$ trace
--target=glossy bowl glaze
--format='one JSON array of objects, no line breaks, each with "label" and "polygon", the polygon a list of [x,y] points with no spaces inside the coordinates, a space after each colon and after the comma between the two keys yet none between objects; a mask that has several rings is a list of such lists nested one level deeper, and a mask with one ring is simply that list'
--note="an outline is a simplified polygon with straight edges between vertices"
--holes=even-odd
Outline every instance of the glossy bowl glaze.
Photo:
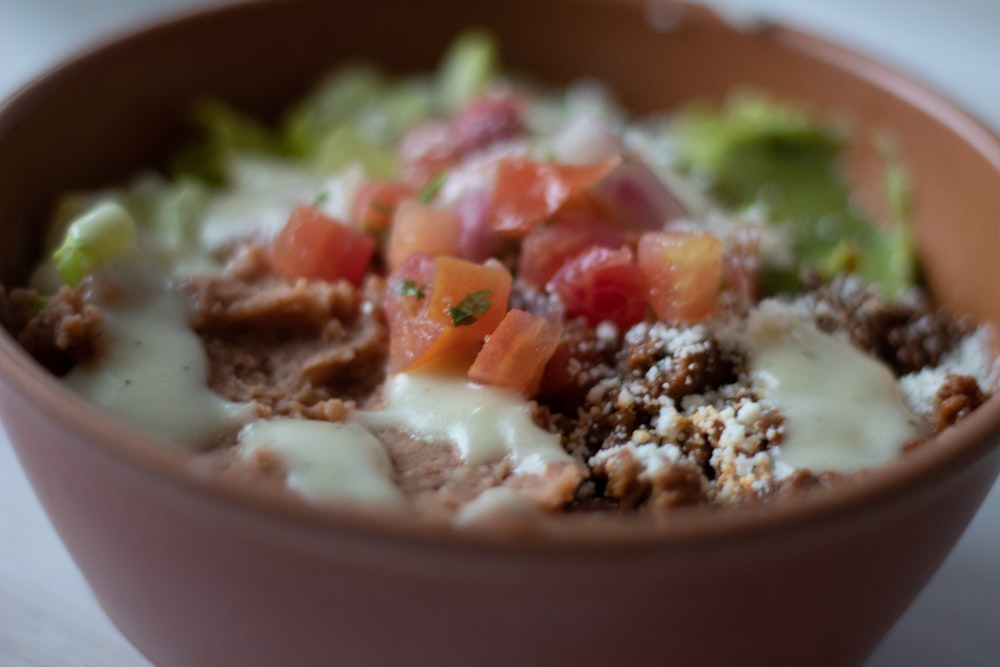
[{"label": "glossy bowl glaze", "polygon": [[[90,408],[32,362],[5,333],[0,333],[0,414],[25,470],[57,530],[112,620],[153,662],[164,667],[314,665],[521,665],[694,664],[845,665],[860,663],[914,598],[959,538],[1000,469],[1000,398],[993,399],[942,437],[850,485],[790,503],[732,511],[690,510],[656,527],[624,518],[612,523],[569,518],[541,534],[459,534],[383,517],[361,517],[331,508],[310,507],[210,476],[188,460]],[[734,86],[750,84],[818,111],[837,111],[852,119],[861,137],[887,128],[896,138],[915,185],[915,231],[929,287],[951,309],[1000,325],[995,257],[1000,255],[1000,141],[938,94],[866,58],[791,29],[767,25],[739,30],[689,5],[563,0],[452,3],[444,2],[295,0],[242,4],[176,20],[108,44],[49,73],[3,104],[0,117],[0,283],[20,284],[39,255],[44,221],[56,196],[69,189],[109,184],[162,159],[183,137],[191,100],[210,94],[266,117],[273,116],[334,64],[365,56],[399,72],[430,68],[452,36],[470,24],[486,26],[498,34],[509,66],[557,84],[583,74],[608,80],[635,111],[674,106],[692,98],[719,99]],[[869,205],[879,206],[879,176],[874,150],[865,143],[852,152],[852,175]]]}]

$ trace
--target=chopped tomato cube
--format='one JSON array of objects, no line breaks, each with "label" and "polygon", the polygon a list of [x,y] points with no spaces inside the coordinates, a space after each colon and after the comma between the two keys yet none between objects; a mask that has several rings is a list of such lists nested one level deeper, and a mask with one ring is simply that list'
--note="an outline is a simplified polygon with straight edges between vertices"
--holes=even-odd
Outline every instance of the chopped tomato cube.
[{"label": "chopped tomato cube", "polygon": [[400,372],[414,365],[442,334],[444,325],[427,317],[427,292],[433,279],[434,259],[419,253],[410,256],[401,266],[388,277],[384,300],[384,307],[390,332],[390,346],[389,363],[391,372]]},{"label": "chopped tomato cube", "polygon": [[604,321],[610,321],[625,329],[644,319],[646,312],[646,297],[642,274],[634,261],[632,251],[627,247],[616,249],[593,247],[563,265],[549,283],[549,288],[560,298],[569,316],[583,316],[591,325]]},{"label": "chopped tomato cube", "polygon": [[401,201],[416,197],[417,192],[415,188],[405,183],[390,181],[377,181],[367,183],[360,188],[354,200],[353,207],[353,220],[362,227],[368,230],[377,232],[387,230],[390,226],[397,207]]},{"label": "chopped tomato cube", "polygon": [[[428,299],[429,317],[463,331],[464,335],[476,336],[480,341],[497,326],[505,314],[510,293],[511,275],[496,259],[480,264],[452,257],[439,257],[435,264],[434,278]],[[490,292],[479,298],[475,295]]]},{"label": "chopped tomato cube", "polygon": [[489,211],[490,227],[507,236],[520,238],[525,236],[535,227],[550,217],[571,199],[580,195],[614,168],[619,163],[619,157],[588,165],[563,165],[545,162],[538,162],[522,158],[505,158],[498,161],[495,185]]},{"label": "chopped tomato cube", "polygon": [[489,336],[468,372],[469,379],[475,382],[510,389],[530,397],[537,393],[545,366],[559,344],[562,328],[561,323],[514,308],[507,313],[494,331]]},{"label": "chopped tomato cube", "polygon": [[475,357],[486,335],[492,332],[503,318],[509,298],[511,279],[510,273],[498,262],[491,260],[482,265],[450,257],[431,258],[422,254],[414,254],[396,271],[390,275],[385,300],[385,308],[390,330],[390,371],[398,372],[429,365],[467,367]]},{"label": "chopped tomato cube", "polygon": [[375,249],[375,240],[369,235],[327,216],[315,206],[301,206],[294,209],[286,225],[272,242],[269,251],[270,262],[277,273],[293,278],[320,279],[330,281],[343,279],[357,285],[361,282]]},{"label": "chopped tomato cube", "polygon": [[586,212],[565,211],[557,213],[551,224],[538,226],[523,239],[518,267],[518,277],[530,284],[542,289],[561,267],[571,259],[592,247],[620,248],[625,242],[625,235],[622,230]]},{"label": "chopped tomato cube", "polygon": [[644,233],[640,238],[638,246],[638,261],[646,286],[650,305],[660,319],[690,323],[697,322],[714,312],[723,277],[723,247],[719,239],[705,232],[660,231]]},{"label": "chopped tomato cube", "polygon": [[394,217],[386,251],[386,258],[389,269],[394,270],[400,267],[412,254],[420,253],[433,257],[446,255],[451,256],[458,256],[461,233],[461,222],[457,213],[450,209],[433,209],[415,200],[405,200],[399,204]]}]

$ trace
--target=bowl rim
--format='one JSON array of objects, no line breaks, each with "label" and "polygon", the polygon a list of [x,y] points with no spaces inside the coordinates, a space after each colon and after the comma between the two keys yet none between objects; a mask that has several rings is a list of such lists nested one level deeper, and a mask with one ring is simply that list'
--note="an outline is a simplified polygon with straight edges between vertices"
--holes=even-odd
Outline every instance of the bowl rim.
[{"label": "bowl rim", "polygon": [[[974,413],[899,460],[865,472],[822,492],[780,502],[721,509],[702,505],[673,512],[666,521],[618,514],[614,517],[558,516],[526,532],[459,530],[449,525],[408,520],[409,514],[382,513],[346,506],[312,504],[286,493],[257,488],[245,481],[208,473],[189,454],[170,447],[88,404],[35,362],[4,329],[0,333],[0,380],[14,395],[48,418],[51,426],[80,435],[66,446],[82,446],[113,464],[132,469],[159,492],[191,494],[200,501],[256,521],[266,521],[287,530],[307,531],[318,538],[331,537],[468,552],[534,555],[580,553],[616,555],[747,542],[769,541],[780,535],[824,530],[863,511],[887,510],[903,500],[962,472],[1000,446],[1000,392],[992,397]],[[984,158],[1000,178],[1000,136],[928,84],[873,57],[798,28],[767,21],[751,29],[795,55],[812,58],[878,86],[946,126]],[[187,26],[276,4],[267,0],[246,0],[237,3],[168,13],[141,27],[111,33],[35,76],[0,102],[0,133],[7,131],[10,120],[90,63],[156,35],[184,31]],[[705,10],[676,0],[657,1],[696,13],[696,19],[717,21],[732,31],[744,30]],[[583,0],[589,3],[625,7],[639,3],[616,3],[609,0]]]}]

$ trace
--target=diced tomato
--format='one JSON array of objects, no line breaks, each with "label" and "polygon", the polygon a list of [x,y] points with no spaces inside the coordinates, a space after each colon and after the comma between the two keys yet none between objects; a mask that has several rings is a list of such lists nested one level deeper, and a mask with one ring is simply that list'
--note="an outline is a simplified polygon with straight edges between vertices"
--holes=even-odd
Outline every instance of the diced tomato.
[{"label": "diced tomato", "polygon": [[[439,257],[435,263],[434,279],[428,299],[429,316],[480,340],[498,326],[506,311],[510,292],[511,275],[496,259],[480,264],[452,257]],[[486,291],[490,292],[479,304],[467,302],[468,298]]]},{"label": "diced tomato", "polygon": [[479,264],[450,257],[431,258],[422,254],[413,254],[390,276],[385,299],[385,308],[390,330],[390,371],[398,372],[429,365],[467,367],[475,357],[486,335],[490,334],[503,318],[509,298],[511,279],[510,273],[499,263],[492,260]]},{"label": "diced tomato", "polygon": [[563,265],[549,283],[549,289],[556,293],[564,305],[569,316],[583,316],[591,325],[603,321],[611,321],[623,328],[629,327],[644,319],[646,311],[645,287],[642,276],[629,248],[612,249],[603,247],[592,247]]},{"label": "diced tomato", "polygon": [[386,249],[386,259],[390,271],[399,268],[412,254],[421,253],[432,257],[458,255],[461,232],[461,223],[458,215],[453,209],[433,209],[415,200],[405,200],[399,204],[396,211]]},{"label": "diced tomato", "polygon": [[320,279],[330,281],[343,279],[357,285],[361,282],[375,249],[375,240],[369,235],[327,216],[314,206],[301,206],[294,209],[286,225],[270,244],[269,257],[274,270],[285,276],[295,278]]},{"label": "diced tomato", "polygon": [[530,397],[537,393],[545,366],[559,344],[562,328],[561,323],[517,309],[509,311],[486,341],[468,372],[469,379],[475,382],[510,389]]},{"label": "diced tomato", "polygon": [[518,276],[529,284],[543,288],[563,264],[591,247],[619,248],[625,243],[625,236],[622,230],[586,212],[560,211],[550,224],[537,227],[523,239],[518,267]]},{"label": "diced tomato", "polygon": [[416,189],[405,183],[390,181],[378,181],[367,183],[360,188],[354,200],[353,207],[353,220],[360,226],[371,231],[383,231],[389,228],[398,205],[402,200],[414,198],[417,193]]},{"label": "diced tomato", "polygon": [[649,302],[659,319],[690,323],[697,322],[714,312],[723,276],[723,247],[719,239],[705,232],[662,231],[645,233],[640,238],[638,246],[638,263],[646,285]]},{"label": "diced tomato", "polygon": [[442,334],[444,325],[427,317],[427,296],[434,274],[434,259],[420,253],[412,255],[395,271],[387,279],[387,287],[383,303],[390,331],[390,370],[394,372],[402,371],[414,365]]},{"label": "diced tomato", "polygon": [[520,238],[525,236],[535,227],[550,217],[571,199],[579,195],[613,169],[620,159],[616,158],[592,164],[577,166],[534,161],[522,158],[505,158],[498,161],[495,185],[488,215],[493,229],[507,236]]}]

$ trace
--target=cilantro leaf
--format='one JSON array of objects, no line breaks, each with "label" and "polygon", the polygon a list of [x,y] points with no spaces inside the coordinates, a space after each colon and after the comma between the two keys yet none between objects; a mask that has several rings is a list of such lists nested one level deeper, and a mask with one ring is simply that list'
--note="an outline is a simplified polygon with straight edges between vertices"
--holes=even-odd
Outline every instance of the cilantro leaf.
[{"label": "cilantro leaf", "polygon": [[483,315],[488,311],[491,305],[489,298],[492,294],[492,289],[485,289],[469,293],[455,305],[447,308],[447,312],[455,327],[472,325],[477,321],[477,317]]},{"label": "cilantro leaf", "polygon": [[417,197],[420,202],[426,204],[433,200],[443,187],[447,179],[447,172],[440,172],[418,193]]},{"label": "cilantro leaf", "polygon": [[426,293],[427,285],[426,283],[418,285],[413,279],[404,279],[393,288],[393,291],[403,296],[414,297],[419,300],[424,298]]}]

